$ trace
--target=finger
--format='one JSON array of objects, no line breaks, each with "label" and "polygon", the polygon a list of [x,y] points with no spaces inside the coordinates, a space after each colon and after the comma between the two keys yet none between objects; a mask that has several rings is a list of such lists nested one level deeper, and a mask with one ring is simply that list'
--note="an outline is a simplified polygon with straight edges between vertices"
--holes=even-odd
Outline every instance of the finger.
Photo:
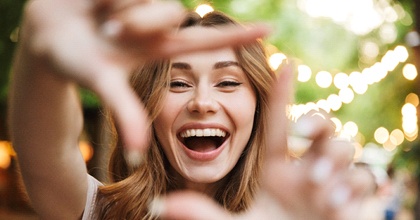
[{"label": "finger", "polygon": [[188,31],[182,30],[168,38],[167,40],[162,43],[159,50],[155,54],[166,57],[170,57],[178,54],[202,50],[211,50],[229,46],[230,47],[251,43],[256,41],[256,39],[266,37],[270,31],[268,27],[264,25],[254,25],[254,26],[247,28],[236,26],[230,26],[217,28],[209,28],[204,31],[201,29],[188,29]]},{"label": "finger", "polygon": [[290,130],[291,135],[300,137],[305,138],[311,140],[321,139],[322,140],[330,138],[334,133],[334,125],[330,119],[329,121],[329,117],[321,112],[317,111],[311,111],[298,118],[296,122],[291,124],[291,132]]},{"label": "finger", "polygon": [[351,169],[347,177],[349,178],[348,182],[353,192],[353,198],[357,198],[356,199],[365,197],[373,194],[376,188],[376,183],[374,175],[370,170],[363,168],[355,168]]},{"label": "finger", "polygon": [[308,168],[305,173],[307,174],[308,182],[309,187],[321,187],[328,182],[331,177],[332,176],[342,172],[347,172],[353,160],[354,148],[353,144],[347,141],[338,140],[336,141],[333,140],[326,143],[324,148],[326,148],[322,154],[317,153],[313,153],[303,158],[301,163]]},{"label": "finger", "polygon": [[95,5],[96,10],[100,13],[106,14],[109,15],[120,11],[130,7],[131,6],[138,4],[143,4],[152,2],[152,0],[91,0]]},{"label": "finger", "polygon": [[326,188],[324,195],[328,198],[327,203],[328,201],[326,212],[331,214],[331,216],[335,216],[335,219],[349,219],[349,216],[355,216],[360,217],[361,213],[361,206],[366,198],[372,195],[376,187],[375,181],[373,176],[368,170],[359,168],[354,168],[356,169],[349,170],[335,185],[332,189]]},{"label": "finger", "polygon": [[149,124],[146,111],[135,93],[130,86],[126,77],[127,73],[123,70],[109,66],[104,66],[105,71],[101,72],[102,77],[96,77],[96,82],[91,86],[92,90],[98,94],[103,102],[111,111],[115,119],[118,130],[122,138],[124,145],[128,151],[143,151],[147,145],[149,138]]},{"label": "finger", "polygon": [[155,37],[161,35],[165,35],[175,30],[178,25],[182,22],[185,16],[185,10],[179,2],[175,1],[166,1],[164,2],[159,2],[151,4],[142,4],[136,5],[113,15],[110,22],[119,22],[123,29],[120,34],[124,34],[117,37],[121,40],[126,40],[128,39],[140,41],[146,37]]},{"label": "finger", "polygon": [[160,217],[160,219],[183,219],[187,220],[189,219],[193,220],[208,219],[231,219],[232,217],[227,211],[210,198],[202,194],[196,192],[188,191],[186,192],[177,192],[169,194],[168,196],[164,198],[153,199],[149,206],[149,211],[152,213],[153,217]]},{"label": "finger", "polygon": [[274,83],[272,92],[270,96],[269,103],[268,131],[267,140],[267,160],[274,158],[275,160],[283,158],[286,156],[288,151],[287,146],[287,140],[288,126],[289,122],[286,115],[286,107],[288,103],[289,105],[289,100],[292,88],[292,64],[288,63],[287,65],[280,69],[278,78],[276,82]]}]

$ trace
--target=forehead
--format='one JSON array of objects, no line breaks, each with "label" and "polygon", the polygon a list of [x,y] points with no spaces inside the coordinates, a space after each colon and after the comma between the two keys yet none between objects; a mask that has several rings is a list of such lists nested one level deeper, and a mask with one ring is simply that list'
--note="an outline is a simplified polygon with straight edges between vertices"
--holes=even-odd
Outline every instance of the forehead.
[{"label": "forehead", "polygon": [[237,61],[237,58],[233,49],[231,48],[224,48],[220,49],[207,51],[202,51],[189,53],[177,56],[173,58],[172,57],[172,62],[176,62],[197,63],[214,63],[224,61]]},{"label": "forehead", "polygon": [[[198,61],[205,58],[208,62],[212,61],[216,62],[229,60],[230,61],[237,61],[237,59],[233,48],[229,47],[222,48],[211,50],[206,50],[187,53],[173,57],[171,60],[174,62]],[[179,31],[183,34],[191,35],[191,38],[201,38],[200,41],[207,44],[206,36],[218,31],[220,35],[220,31],[215,28],[209,27],[194,26],[188,28],[182,29]]]}]

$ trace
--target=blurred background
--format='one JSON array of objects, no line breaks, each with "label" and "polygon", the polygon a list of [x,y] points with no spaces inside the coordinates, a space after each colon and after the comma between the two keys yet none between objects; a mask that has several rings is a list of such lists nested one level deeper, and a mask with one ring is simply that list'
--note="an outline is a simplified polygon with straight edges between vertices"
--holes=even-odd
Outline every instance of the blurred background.
[{"label": "blurred background", "polygon": [[[219,0],[181,0],[186,7],[201,14],[214,10],[220,10],[243,22],[268,22],[274,30],[271,36],[265,40],[270,63],[274,68],[286,59],[292,59],[296,65],[295,85],[296,91],[294,102],[289,108],[292,121],[312,110],[328,112],[331,116],[330,120],[335,123],[337,136],[348,138],[354,143],[355,151],[354,160],[356,164],[372,171],[378,184],[377,192],[366,205],[367,219],[420,219],[419,181],[420,175],[420,146],[418,136],[418,117],[420,86],[417,69],[420,65],[420,38],[417,30],[420,30],[420,2],[415,0]],[[15,154],[8,135],[6,119],[8,84],[14,48],[18,40],[20,17],[25,0],[0,0],[0,219],[36,219],[25,196],[19,177]],[[102,181],[106,181],[107,148],[100,102],[95,96],[88,91],[81,90],[81,94],[85,116],[85,132],[80,141],[80,148],[84,156],[90,173]],[[290,146],[299,154],[305,150],[297,146]]]}]

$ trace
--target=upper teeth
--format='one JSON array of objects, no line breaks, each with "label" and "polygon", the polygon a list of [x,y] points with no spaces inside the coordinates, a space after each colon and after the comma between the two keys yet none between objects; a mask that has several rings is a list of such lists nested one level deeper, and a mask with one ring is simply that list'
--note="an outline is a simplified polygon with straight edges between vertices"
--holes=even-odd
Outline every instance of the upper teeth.
[{"label": "upper teeth", "polygon": [[191,129],[183,131],[180,135],[183,138],[194,137],[192,136],[199,137],[208,137],[213,136],[224,137],[226,136],[226,132],[220,129],[212,128],[208,128],[206,129]]}]

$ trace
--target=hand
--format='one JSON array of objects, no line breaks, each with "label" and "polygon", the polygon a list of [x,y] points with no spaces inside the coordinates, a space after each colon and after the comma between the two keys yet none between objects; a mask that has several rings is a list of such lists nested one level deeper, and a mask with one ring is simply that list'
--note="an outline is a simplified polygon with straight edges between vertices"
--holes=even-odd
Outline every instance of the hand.
[{"label": "hand", "polygon": [[287,158],[288,152],[287,148],[288,126],[289,122],[286,116],[286,109],[291,90],[291,69],[290,65],[282,69],[277,82],[274,87],[270,103],[271,109],[268,140],[268,148],[261,180],[261,188],[251,209],[244,214],[234,215],[225,210],[208,197],[191,192],[176,192],[161,200],[151,203],[152,211],[164,219],[358,219],[360,213],[358,211],[364,197],[374,190],[373,176],[365,170],[359,170],[351,167],[354,148],[349,141],[330,138],[334,131],[332,126],[322,117],[316,116],[305,116],[297,122],[298,132],[312,140],[311,146],[299,161]]},{"label": "hand", "polygon": [[147,117],[142,105],[128,83],[129,73],[137,66],[148,59],[163,58],[191,51],[211,49],[230,45],[247,43],[267,34],[267,28],[258,25],[248,29],[230,26],[227,30],[202,33],[196,33],[193,37],[175,33],[177,25],[183,20],[185,12],[183,8],[177,1],[121,0],[36,0],[28,2],[20,38],[24,53],[23,57],[36,69],[41,69],[45,72],[52,73],[63,79],[74,82],[95,92],[106,106],[110,108],[114,115],[126,146],[132,149],[143,149],[147,138]]}]

